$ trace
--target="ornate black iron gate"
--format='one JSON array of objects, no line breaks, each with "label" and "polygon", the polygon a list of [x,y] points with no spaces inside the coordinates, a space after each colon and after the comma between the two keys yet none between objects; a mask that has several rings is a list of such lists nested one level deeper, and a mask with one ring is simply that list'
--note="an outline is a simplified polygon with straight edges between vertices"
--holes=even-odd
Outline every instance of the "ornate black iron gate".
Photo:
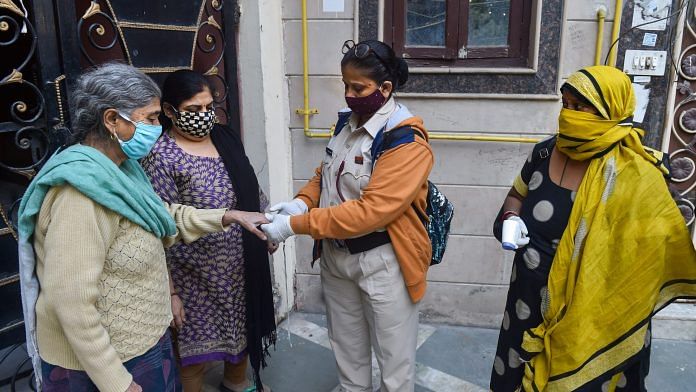
[{"label": "ornate black iron gate", "polygon": [[[122,61],[139,68],[159,82],[170,72],[180,69],[193,69],[205,74],[213,86],[219,121],[239,127],[236,56],[236,35],[239,13],[236,1],[210,0],[163,0],[159,1],[127,0],[77,0],[73,1],[25,0],[0,0],[0,374],[8,374],[6,356],[12,350],[20,350],[24,337],[19,284],[17,255],[16,214],[24,189],[52,152],[66,141],[70,134],[69,100],[73,83],[83,68],[109,61]],[[9,373],[16,375],[23,365],[13,363]],[[0,385],[10,382],[14,384],[14,379],[0,380]]]}]

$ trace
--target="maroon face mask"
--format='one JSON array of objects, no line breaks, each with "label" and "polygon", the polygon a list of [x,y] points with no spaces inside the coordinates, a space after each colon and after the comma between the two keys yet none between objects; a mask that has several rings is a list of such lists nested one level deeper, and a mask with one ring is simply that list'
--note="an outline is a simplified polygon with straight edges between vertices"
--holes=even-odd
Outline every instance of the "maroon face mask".
[{"label": "maroon face mask", "polygon": [[355,113],[359,115],[366,115],[374,113],[384,104],[385,98],[380,91],[379,87],[372,93],[364,97],[345,97],[346,102],[349,108]]}]

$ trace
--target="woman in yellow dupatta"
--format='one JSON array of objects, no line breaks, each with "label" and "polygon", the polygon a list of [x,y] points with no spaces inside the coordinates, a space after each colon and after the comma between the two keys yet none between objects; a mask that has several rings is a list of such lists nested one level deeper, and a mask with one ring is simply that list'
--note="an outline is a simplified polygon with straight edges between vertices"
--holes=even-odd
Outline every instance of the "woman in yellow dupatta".
[{"label": "woman in yellow dupatta", "polygon": [[[491,380],[492,391],[611,391],[618,390],[645,391],[645,377],[649,370],[650,318],[674,299],[696,297],[696,253],[683,219],[667,188],[664,176],[669,174],[662,161],[662,154],[641,145],[643,130],[633,127],[631,119],[635,106],[635,98],[629,77],[613,67],[593,66],[574,73],[562,87],[564,107],[559,115],[559,134],[536,145],[504,203],[499,219],[517,221],[521,229],[508,298]],[[569,193],[569,200],[563,199],[564,192]]]}]

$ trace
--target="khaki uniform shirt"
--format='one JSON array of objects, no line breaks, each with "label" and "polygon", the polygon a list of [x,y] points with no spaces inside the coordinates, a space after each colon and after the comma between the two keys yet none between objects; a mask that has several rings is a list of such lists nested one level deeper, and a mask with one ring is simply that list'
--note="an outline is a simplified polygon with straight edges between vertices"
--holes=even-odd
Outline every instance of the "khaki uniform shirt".
[{"label": "khaki uniform shirt", "polygon": [[328,144],[322,166],[322,186],[320,202],[320,207],[323,208],[336,206],[347,200],[355,200],[360,198],[362,189],[366,187],[370,180],[372,169],[372,158],[371,153],[372,143],[376,135],[387,123],[390,117],[396,110],[397,106],[392,97],[361,127],[357,127],[358,116],[353,114],[344,128],[337,136],[331,138]]}]

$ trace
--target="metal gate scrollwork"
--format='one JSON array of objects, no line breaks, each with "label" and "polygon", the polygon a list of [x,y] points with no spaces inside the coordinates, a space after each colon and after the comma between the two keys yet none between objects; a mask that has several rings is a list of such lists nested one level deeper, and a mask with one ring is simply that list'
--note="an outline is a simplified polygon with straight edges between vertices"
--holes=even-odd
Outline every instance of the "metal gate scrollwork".
[{"label": "metal gate scrollwork", "polygon": [[168,73],[181,69],[192,69],[205,75],[212,87],[218,121],[239,128],[236,47],[236,31],[240,16],[237,0],[177,0],[146,1],[140,0],[86,0],[62,1],[0,0],[0,157],[0,296],[3,300],[3,308],[0,314],[0,371],[5,375],[11,359],[14,375],[11,380],[0,380],[0,384],[13,383],[17,377],[27,375],[27,360],[23,357],[18,359],[25,338],[19,284],[16,221],[17,210],[23,193],[30,181],[53,152],[70,137],[69,98],[76,79],[82,70],[108,61],[121,61],[140,69],[161,84]]},{"label": "metal gate scrollwork", "polygon": [[[27,8],[22,1],[0,0],[0,45],[3,60],[0,68],[0,296],[3,300],[3,310],[0,315],[0,347],[3,351],[0,357],[0,367],[7,363],[8,359],[24,350],[24,327],[21,304],[17,258],[16,211],[25,188],[52,151],[51,132],[64,128],[64,118],[62,114],[61,77],[51,83],[57,95],[55,104],[61,108],[60,120],[49,120],[44,86],[37,58],[38,36],[33,23],[28,17],[31,7]],[[16,379],[26,374],[28,359],[20,359],[18,364],[13,363],[10,368],[13,372],[10,380],[13,390]]]},{"label": "metal gate scrollwork", "polygon": [[[83,67],[117,59],[134,66],[161,82],[168,73],[181,69],[191,69],[204,74],[212,85],[217,115],[220,122],[226,124],[229,119],[228,101],[230,88],[226,76],[226,43],[224,26],[223,0],[190,1],[184,7],[195,14],[182,11],[178,13],[155,7],[141,6],[142,14],[132,14],[132,7],[128,7],[130,1],[94,0],[89,2],[77,1],[78,22],[77,27]],[[160,23],[165,15],[179,23]],[[232,11],[232,26],[236,25],[238,14]],[[154,45],[165,45],[167,50],[152,47]],[[157,51],[159,58],[148,54]]]},{"label": "metal gate scrollwork", "polygon": [[694,27],[696,23],[696,10],[692,5],[688,10],[685,21],[681,48],[677,48],[679,52],[679,59],[674,63],[677,67],[676,82],[676,103],[670,114],[672,118],[672,126],[665,134],[671,159],[672,171],[671,187],[676,201],[687,223],[693,231],[696,218],[694,202],[696,197],[696,91],[692,86],[692,82],[696,81],[696,31]]},{"label": "metal gate scrollwork", "polygon": [[[25,78],[24,73],[32,75],[30,67],[36,48],[37,37],[33,26],[22,10],[9,0],[0,0],[0,33],[0,47],[7,48],[11,58],[9,65],[2,68],[3,76],[0,82],[0,101],[3,106],[0,110],[2,125],[0,129],[5,144],[9,136],[17,150],[30,153],[30,160],[20,154],[4,153],[0,158],[0,168],[31,178],[46,158],[48,151],[49,138],[44,128],[46,121],[41,121],[45,111],[45,100],[41,91],[32,81]],[[36,80],[35,76],[31,79]]]}]

